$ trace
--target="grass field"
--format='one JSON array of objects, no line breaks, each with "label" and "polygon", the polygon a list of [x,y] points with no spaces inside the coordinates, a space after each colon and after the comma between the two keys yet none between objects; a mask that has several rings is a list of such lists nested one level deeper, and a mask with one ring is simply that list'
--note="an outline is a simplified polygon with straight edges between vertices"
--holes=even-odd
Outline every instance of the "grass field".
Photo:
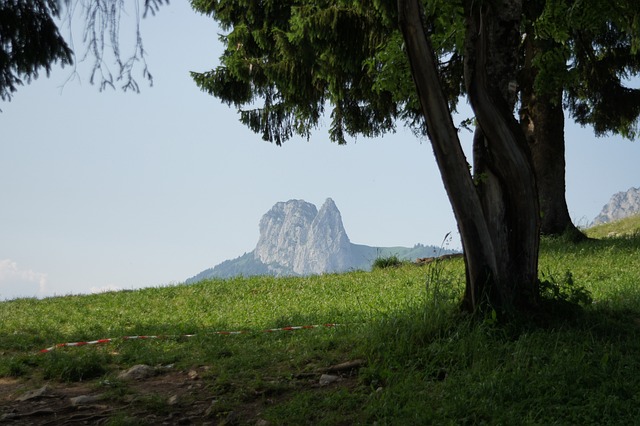
[{"label": "grass field", "polygon": [[[9,421],[34,420],[29,401],[18,403],[20,396],[47,383],[58,391],[82,385],[85,392],[101,395],[91,414],[105,424],[141,424],[175,420],[200,424],[379,424],[401,425],[444,424],[636,424],[640,418],[640,226],[623,236],[572,244],[557,240],[543,240],[540,262],[540,278],[548,282],[557,299],[568,299],[587,290],[593,301],[574,311],[541,321],[504,325],[470,318],[458,312],[465,272],[460,258],[419,267],[409,264],[376,270],[298,278],[253,277],[133,291],[43,299],[22,299],[0,303],[0,418]],[[143,387],[118,379],[118,373],[138,363],[157,367],[158,375]],[[45,354],[39,351],[58,343],[96,340],[113,337],[110,343],[55,349]],[[273,327],[336,324],[340,325],[291,331],[263,332]],[[188,382],[178,391],[168,385],[195,370],[198,382]],[[128,340],[123,336],[158,335],[160,339]],[[334,383],[319,384],[324,373],[337,377]],[[224,335],[215,332],[242,330],[244,334]],[[354,365],[346,370],[335,367],[349,361]]]}]

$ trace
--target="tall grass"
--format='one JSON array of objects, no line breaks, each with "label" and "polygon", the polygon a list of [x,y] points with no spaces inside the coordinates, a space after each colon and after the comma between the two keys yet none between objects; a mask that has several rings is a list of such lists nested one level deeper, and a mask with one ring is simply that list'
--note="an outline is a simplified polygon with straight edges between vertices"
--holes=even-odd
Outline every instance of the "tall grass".
[{"label": "tall grass", "polygon": [[[594,301],[568,320],[560,318],[537,325],[502,325],[467,317],[458,310],[464,283],[464,266],[460,259],[435,262],[425,267],[405,264],[363,272],[296,278],[259,277],[209,281],[187,286],[176,286],[88,296],[73,296],[41,300],[23,299],[0,303],[0,375],[35,380],[71,381],[100,379],[112,383],[116,372],[137,363],[184,368],[206,365],[207,391],[216,396],[221,411],[237,410],[257,395],[278,395],[277,402],[264,407],[262,416],[274,424],[632,424],[640,417],[640,237],[587,241],[570,246],[560,240],[544,239],[540,259],[540,277],[560,283],[570,274],[573,282],[589,291]],[[320,389],[299,378],[335,364],[358,358],[366,361],[353,384]],[[115,336],[112,344],[58,349],[42,355],[38,351],[55,343],[95,339]],[[275,333],[261,331],[278,326],[340,323],[338,327]],[[117,337],[130,335],[166,335],[162,340],[124,340]],[[213,333],[222,330],[244,330],[249,333],[231,336]]]}]

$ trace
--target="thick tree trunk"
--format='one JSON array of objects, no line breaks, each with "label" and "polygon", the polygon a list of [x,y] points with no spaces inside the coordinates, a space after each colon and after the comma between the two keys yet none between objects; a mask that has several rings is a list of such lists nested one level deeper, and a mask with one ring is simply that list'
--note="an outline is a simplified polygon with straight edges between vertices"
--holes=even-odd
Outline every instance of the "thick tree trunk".
[{"label": "thick tree trunk", "polygon": [[[465,254],[467,282],[463,308],[472,311],[494,308],[499,314],[531,307],[537,302],[538,210],[535,182],[530,155],[524,136],[509,107],[513,90],[510,84],[515,67],[513,60],[517,52],[500,48],[505,43],[515,45],[519,44],[519,12],[508,14],[506,19],[497,18],[498,14],[470,7],[467,14],[470,18],[468,24],[465,72],[469,96],[481,129],[476,139],[479,164],[476,170],[476,182],[472,179],[438,76],[435,55],[422,21],[423,13],[420,0],[398,0],[399,21],[418,94],[438,165],[457,220]],[[497,86],[489,84],[489,78],[507,82],[499,85],[506,90],[501,94]],[[515,2],[504,2],[507,7]]]},{"label": "thick tree trunk", "polygon": [[539,240],[539,209],[535,177],[531,155],[523,133],[513,114],[516,95],[516,75],[522,6],[521,1],[505,0],[488,4],[469,0],[464,14],[468,17],[465,52],[465,78],[469,99],[479,124],[479,128],[474,139],[474,163],[476,180],[486,219],[489,224],[500,269],[494,284],[501,305],[522,310],[537,303],[537,271]]},{"label": "thick tree trunk", "polygon": [[574,225],[569,214],[566,199],[565,180],[566,166],[565,161],[564,112],[562,108],[562,90],[558,89],[550,93],[536,93],[534,86],[537,72],[531,61],[542,51],[536,44],[533,33],[533,28],[529,28],[524,42],[525,52],[520,117],[520,121],[532,154],[534,169],[536,174],[541,214],[541,233],[547,235],[559,235],[566,234],[578,239],[585,237]]},{"label": "thick tree trunk", "polygon": [[452,205],[462,239],[467,273],[467,291],[464,307],[472,312],[479,308],[484,296],[478,291],[486,283],[490,282],[497,265],[490,232],[485,221],[482,207],[463,151],[461,147],[444,92],[438,78],[435,55],[421,18],[423,15],[420,0],[398,0],[399,24],[403,34],[415,84],[427,125],[427,130],[449,199]]}]

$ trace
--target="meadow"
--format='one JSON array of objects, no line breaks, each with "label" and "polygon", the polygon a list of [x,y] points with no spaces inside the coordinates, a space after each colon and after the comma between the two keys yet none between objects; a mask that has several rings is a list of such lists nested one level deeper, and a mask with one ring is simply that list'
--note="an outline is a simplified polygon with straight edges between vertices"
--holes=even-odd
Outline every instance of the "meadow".
[{"label": "meadow", "polygon": [[[59,390],[81,386],[85,392],[100,395],[100,403],[84,408],[104,424],[141,424],[180,419],[185,424],[335,425],[510,424],[540,425],[635,424],[640,418],[640,240],[639,225],[623,231],[605,230],[612,237],[573,243],[558,239],[543,239],[540,257],[540,277],[555,308],[541,316],[499,325],[494,317],[472,318],[457,309],[465,285],[462,259],[441,260],[422,267],[403,262],[372,270],[298,278],[249,277],[104,294],[16,300],[0,303],[0,419],[18,422],[34,412],[29,401],[18,403],[20,396],[45,384]],[[120,372],[140,363],[157,369],[152,386],[141,387],[118,378]],[[91,341],[104,338],[114,339],[106,343],[41,350],[59,343]],[[318,325],[318,327],[267,332],[271,328]],[[185,380],[181,391],[168,387],[170,381]],[[124,336],[159,336],[154,339],[128,339]],[[332,383],[320,382],[324,375],[333,376]],[[220,331],[243,331],[239,334],[221,334]],[[37,418],[51,422],[50,415]]]}]

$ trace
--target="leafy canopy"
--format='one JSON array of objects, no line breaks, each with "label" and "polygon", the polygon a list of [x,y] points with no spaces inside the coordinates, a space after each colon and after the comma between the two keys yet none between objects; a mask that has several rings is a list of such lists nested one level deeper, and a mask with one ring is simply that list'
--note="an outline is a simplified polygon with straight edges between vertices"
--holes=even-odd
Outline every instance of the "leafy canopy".
[{"label": "leafy canopy", "polygon": [[[394,130],[397,120],[402,121],[419,133],[424,133],[424,126],[397,21],[396,2],[392,0],[319,0],[192,0],[193,8],[216,19],[226,33],[219,37],[226,49],[216,70],[191,74],[200,88],[239,109],[241,121],[264,139],[280,144],[295,134],[308,137],[328,107],[331,112],[330,137],[343,144],[348,136],[362,135],[372,137]],[[640,4],[635,0],[624,0],[612,3],[599,0],[531,0],[525,9],[524,22],[531,22],[537,42],[546,47],[532,60],[538,71],[534,90],[563,93],[565,106],[579,124],[593,126],[596,134],[619,133],[631,139],[636,136],[640,111],[640,90],[626,87],[623,83],[640,72]],[[453,111],[460,95],[464,92],[462,55],[464,38],[463,0],[435,0],[425,2],[426,26],[439,59],[439,76]]]},{"label": "leafy canopy", "polygon": [[613,2],[605,2],[598,0],[537,0],[533,8],[534,12],[526,18],[532,19],[536,40],[546,48],[534,60],[534,65],[540,70],[535,83],[535,90],[550,93],[557,90],[564,90],[564,103],[575,120],[582,125],[591,125],[598,137],[609,133],[618,133],[628,138],[636,138],[638,131],[638,118],[640,114],[640,90],[627,87],[628,80],[640,73],[640,3],[635,0],[624,0]]},{"label": "leafy canopy", "polygon": [[[401,119],[421,132],[422,121],[406,56],[402,49],[402,38],[397,29],[395,2],[378,0],[352,1],[267,0],[263,1],[248,0],[228,1],[192,0],[194,9],[214,17],[228,34],[219,36],[225,47],[220,66],[211,71],[191,74],[201,89],[240,109],[240,120],[264,139],[279,145],[295,134],[309,137],[312,129],[317,126],[327,106],[331,108],[330,138],[344,144],[347,136],[363,135],[373,137],[395,129],[397,119]],[[448,61],[442,63],[442,76],[454,105],[461,90],[461,58],[457,55],[449,55]],[[461,40],[458,30],[462,27],[462,21],[455,19],[460,28],[433,19],[430,25],[435,29],[444,25],[451,35],[441,37],[439,47],[442,52],[451,50],[454,43]],[[462,12],[459,2],[436,1],[442,8],[453,16]]]}]

